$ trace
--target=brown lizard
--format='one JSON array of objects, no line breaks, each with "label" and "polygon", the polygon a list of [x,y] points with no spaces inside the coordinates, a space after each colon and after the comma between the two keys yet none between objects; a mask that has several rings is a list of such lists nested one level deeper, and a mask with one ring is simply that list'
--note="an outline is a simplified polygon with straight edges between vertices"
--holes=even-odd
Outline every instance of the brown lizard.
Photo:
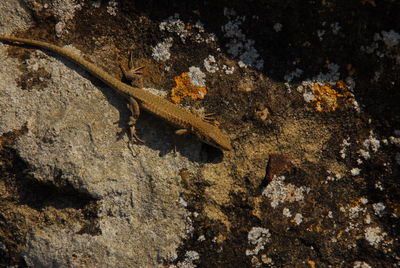
[{"label": "brown lizard", "polygon": [[[191,112],[160,97],[150,93],[140,88],[128,85],[115,78],[100,68],[77,55],[63,48],[46,42],[22,38],[3,36],[0,35],[0,40],[15,43],[20,43],[29,45],[51,51],[77,64],[94,76],[101,80],[108,86],[127,97],[130,102],[130,108],[136,117],[139,115],[139,106],[149,112],[165,120],[169,123],[180,128],[175,133],[182,134],[188,132],[195,134],[200,140],[206,143],[222,150],[231,150],[232,148],[229,137],[225,134],[217,127],[207,122],[203,119]],[[136,118],[131,116],[132,129],[131,134],[139,140],[136,135],[133,124]]]}]

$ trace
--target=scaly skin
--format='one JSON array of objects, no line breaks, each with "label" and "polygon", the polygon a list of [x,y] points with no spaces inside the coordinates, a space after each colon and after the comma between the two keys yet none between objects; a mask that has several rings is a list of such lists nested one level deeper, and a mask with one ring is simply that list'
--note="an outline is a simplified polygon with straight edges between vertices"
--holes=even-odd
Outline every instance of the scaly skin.
[{"label": "scaly skin", "polygon": [[110,87],[128,97],[133,97],[139,104],[142,108],[155,115],[165,120],[171,124],[187,130],[195,134],[198,138],[204,142],[222,150],[232,150],[229,137],[222,132],[219,128],[208,123],[201,118],[183,108],[168,101],[160,97],[150,93],[140,88],[130,86],[122,82],[110,75],[100,68],[77,55],[61,47],[45,42],[34,40],[14,37],[0,36],[0,40],[9,42],[26,44],[43,49],[51,51],[77,64]]}]

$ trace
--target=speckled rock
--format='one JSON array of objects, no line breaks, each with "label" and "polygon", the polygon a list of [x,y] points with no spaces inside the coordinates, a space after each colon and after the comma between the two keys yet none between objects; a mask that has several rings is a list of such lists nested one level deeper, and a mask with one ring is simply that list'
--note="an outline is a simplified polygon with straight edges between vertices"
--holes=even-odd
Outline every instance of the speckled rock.
[{"label": "speckled rock", "polygon": [[[215,113],[215,121],[231,137],[234,150],[222,153],[203,144],[194,136],[174,137],[174,128],[152,115],[142,113],[135,128],[145,143],[130,143],[126,132],[129,115],[125,100],[79,67],[55,54],[29,47],[0,43],[0,266],[39,267],[379,267],[399,266],[399,179],[400,118],[398,85],[400,34],[391,20],[400,9],[391,2],[355,1],[350,3],[263,1],[190,1],[183,5],[180,1],[98,1],[94,2],[62,1],[5,0],[0,3],[0,33],[48,41],[75,51],[116,77],[123,77],[117,63],[127,64],[131,50],[135,66],[145,66],[135,83],[155,94],[169,98],[172,91],[178,105],[189,106],[200,113]],[[360,37],[360,28],[369,30]]]}]

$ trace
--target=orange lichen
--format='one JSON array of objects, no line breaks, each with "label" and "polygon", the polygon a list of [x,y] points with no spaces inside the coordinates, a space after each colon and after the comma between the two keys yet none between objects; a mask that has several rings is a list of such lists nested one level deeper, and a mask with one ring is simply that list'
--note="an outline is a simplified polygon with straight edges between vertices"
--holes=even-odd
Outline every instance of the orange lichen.
[{"label": "orange lichen", "polygon": [[311,268],[315,268],[316,266],[316,262],[312,260],[308,260],[307,262],[310,266]]},{"label": "orange lichen", "polygon": [[350,102],[354,102],[353,94],[350,92],[348,84],[342,80],[340,80],[335,83],[337,84],[326,83],[323,85],[316,83],[313,84],[312,88],[314,96],[312,100],[314,103],[316,111],[321,112],[326,111],[331,112],[336,110],[338,106],[338,99],[344,99]]},{"label": "orange lichen", "polygon": [[340,230],[336,236],[337,239],[341,238],[343,234],[344,231],[342,230]]},{"label": "orange lichen", "polygon": [[317,224],[314,225],[314,224],[309,225],[307,229],[308,231],[313,232],[313,231],[318,232],[324,232],[324,231],[321,226],[317,223]]},{"label": "orange lichen", "polygon": [[174,79],[176,85],[171,91],[171,101],[175,103],[179,103],[183,100],[182,99],[188,96],[189,97],[193,100],[200,99],[204,99],[204,97],[207,93],[207,89],[206,86],[199,87],[192,84],[190,80],[190,78],[188,74],[184,72],[180,76],[176,76]]},{"label": "orange lichen", "polygon": [[362,198],[358,198],[360,199],[352,200],[349,202],[355,205],[355,206],[359,207],[363,204],[364,200],[363,202]]}]

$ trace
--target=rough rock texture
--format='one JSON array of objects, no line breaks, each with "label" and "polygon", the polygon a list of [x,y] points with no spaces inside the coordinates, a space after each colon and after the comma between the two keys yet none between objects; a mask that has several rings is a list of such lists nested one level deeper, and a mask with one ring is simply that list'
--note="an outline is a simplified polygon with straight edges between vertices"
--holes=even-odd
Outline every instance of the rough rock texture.
[{"label": "rough rock texture", "polygon": [[[170,153],[160,158],[159,151],[142,145],[129,149],[126,134],[122,139],[118,139],[120,111],[124,111],[125,105],[123,99],[102,88],[91,83],[86,74],[68,62],[46,55],[40,51],[28,54],[24,61],[27,66],[23,71],[18,69],[18,60],[7,56],[6,47],[2,43],[1,56],[1,90],[0,117],[2,134],[26,127],[26,131],[13,146],[15,152],[29,167],[29,174],[34,182],[63,189],[68,187],[69,195],[84,195],[89,201],[85,204],[75,208],[73,203],[65,206],[69,209],[82,209],[94,202],[98,204],[92,209],[94,230],[84,228],[86,224],[71,218],[64,226],[52,223],[30,225],[21,255],[27,264],[35,267],[44,266],[94,265],[101,264],[108,266],[116,264],[121,267],[155,265],[159,259],[173,257],[185,234],[186,213],[180,201],[180,190],[179,169],[196,170],[196,165]],[[161,149],[166,146],[164,139],[165,133],[157,132],[150,126],[142,128],[140,132],[146,132],[146,140]],[[46,196],[41,196],[45,203],[40,210],[33,209],[24,212],[28,214],[32,213],[47,214],[48,209],[59,206],[55,200],[48,201]],[[18,80],[27,79],[25,88],[18,85]],[[2,16],[8,16],[7,7],[2,10]],[[62,211],[54,212],[57,218],[61,216]],[[32,201],[29,206],[39,205]],[[128,117],[126,111],[122,117]]]},{"label": "rough rock texture", "polygon": [[275,1],[112,1],[32,1],[5,0],[0,3],[0,33],[48,41],[73,50],[117,77],[122,77],[117,63],[127,64],[131,49],[135,66],[144,65],[143,75],[134,82],[148,90],[166,97],[173,91],[180,105],[189,106],[205,113],[213,113],[232,140],[234,151],[222,153],[201,143],[193,136],[174,137],[174,129],[158,118],[143,112],[137,124],[137,130],[144,143],[130,143],[125,130],[129,115],[125,100],[77,66],[55,54],[29,47],[0,43],[0,266],[41,267],[349,267],[392,267],[400,264],[399,238],[400,94],[398,90],[400,66],[400,26],[395,18],[400,8],[395,2],[355,1],[348,4]]}]

